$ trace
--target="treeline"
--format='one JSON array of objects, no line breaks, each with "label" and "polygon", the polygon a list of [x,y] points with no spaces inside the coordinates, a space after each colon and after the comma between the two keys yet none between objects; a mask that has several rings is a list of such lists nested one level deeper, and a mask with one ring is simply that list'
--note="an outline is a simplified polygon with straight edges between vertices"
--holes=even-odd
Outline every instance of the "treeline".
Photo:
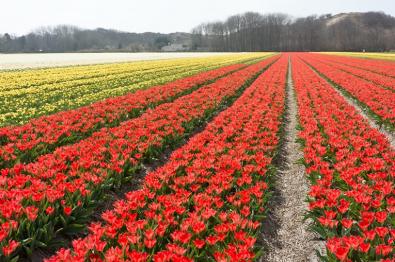
[{"label": "treeline", "polygon": [[[194,28],[191,33],[174,33],[170,34],[152,33],[130,33],[100,28],[92,30],[82,29],[74,26],[64,25],[52,27],[44,27],[22,36],[14,36],[10,34],[0,35],[0,52],[45,52],[118,51],[136,52],[169,50],[174,51],[250,51],[383,51],[395,50],[395,18],[380,12],[354,13],[347,13],[335,15],[328,14],[319,16],[310,16],[302,18],[294,18],[285,14],[261,14],[253,12],[248,12],[243,14],[235,15],[222,22],[204,23]],[[161,49],[165,46],[172,48]]]},{"label": "treeline", "polygon": [[92,30],[84,29],[68,25],[61,25],[52,27],[43,27],[23,36],[14,36],[7,33],[3,35],[0,34],[0,52],[65,52],[88,51],[127,51],[132,52],[155,51],[160,51],[162,47],[172,43],[183,43],[190,40],[190,34],[182,33],[163,34],[147,32],[148,33],[130,33],[100,28]]},{"label": "treeline", "polygon": [[340,14],[333,16],[329,14],[318,16],[311,16],[295,19],[285,14],[263,14],[252,12],[232,16],[223,22],[204,23],[192,29],[192,49],[197,50],[224,51],[259,51],[263,50],[286,51],[380,51],[395,50],[395,18],[382,12],[350,13]]}]

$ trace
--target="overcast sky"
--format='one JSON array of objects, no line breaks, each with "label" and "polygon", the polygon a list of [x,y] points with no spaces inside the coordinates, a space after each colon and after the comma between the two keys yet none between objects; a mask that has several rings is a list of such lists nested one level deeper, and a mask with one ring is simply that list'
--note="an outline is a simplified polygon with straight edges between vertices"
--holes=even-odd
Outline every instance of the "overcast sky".
[{"label": "overcast sky", "polygon": [[312,14],[317,14],[359,11],[382,11],[395,16],[395,0],[332,0],[328,1],[312,0],[198,0],[192,1],[182,0],[61,0],[0,0],[0,33],[8,32],[19,35],[24,34],[40,26],[63,24],[70,24],[85,28],[93,29],[98,27],[109,28],[132,32],[161,32],[166,33],[178,31],[188,32],[195,26],[202,22],[222,20],[231,15],[248,11],[253,11],[262,13],[273,12],[281,12],[296,16],[304,16]]}]

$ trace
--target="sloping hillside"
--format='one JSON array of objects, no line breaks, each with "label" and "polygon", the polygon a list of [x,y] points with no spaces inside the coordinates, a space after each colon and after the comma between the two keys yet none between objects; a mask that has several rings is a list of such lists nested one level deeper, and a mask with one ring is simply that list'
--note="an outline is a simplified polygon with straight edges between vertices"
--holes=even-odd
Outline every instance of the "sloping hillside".
[{"label": "sloping hillside", "polygon": [[376,28],[393,29],[395,26],[395,18],[389,15],[379,12],[368,12],[364,13],[358,12],[352,12],[350,13],[342,13],[332,16],[327,20],[326,25],[329,26],[333,26],[343,22],[351,23],[367,28],[373,28],[378,27]]}]

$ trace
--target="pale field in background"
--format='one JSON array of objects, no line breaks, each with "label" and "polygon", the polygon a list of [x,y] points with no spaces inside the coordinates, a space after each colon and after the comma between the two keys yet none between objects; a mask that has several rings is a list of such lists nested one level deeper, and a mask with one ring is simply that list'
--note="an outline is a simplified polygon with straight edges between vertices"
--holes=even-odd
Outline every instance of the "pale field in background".
[{"label": "pale field in background", "polygon": [[204,57],[208,56],[227,55],[232,53],[179,53],[173,52],[171,53],[60,53],[38,54],[0,54],[0,70],[13,69],[38,68],[43,67],[50,67],[93,64],[108,63],[134,61],[151,60],[155,60],[177,58]]},{"label": "pale field in background", "polygon": [[365,58],[378,59],[391,60],[395,61],[395,53],[382,53],[364,52],[366,53],[360,52],[324,52],[322,53],[329,54],[356,57]]}]

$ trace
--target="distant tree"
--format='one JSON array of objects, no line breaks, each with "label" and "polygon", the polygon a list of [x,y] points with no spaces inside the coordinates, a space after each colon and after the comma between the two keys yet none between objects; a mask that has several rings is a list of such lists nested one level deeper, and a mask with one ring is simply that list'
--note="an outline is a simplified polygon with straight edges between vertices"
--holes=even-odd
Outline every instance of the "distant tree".
[{"label": "distant tree", "polygon": [[22,36],[20,37],[19,37],[16,39],[17,43],[17,49],[20,50],[25,51],[26,40],[26,36]]},{"label": "distant tree", "polygon": [[163,47],[168,45],[171,41],[168,37],[164,36],[161,36],[156,38],[154,43],[156,48],[160,50]]},{"label": "distant tree", "polygon": [[364,49],[368,51],[376,51],[395,50],[395,18],[382,12],[355,13],[341,14],[336,15],[328,14],[298,18],[293,18],[286,14],[276,13],[262,14],[254,12],[248,12],[228,17],[225,21],[218,21],[210,23],[203,23],[193,28],[191,34],[183,33],[164,34],[156,33],[130,33],[100,28],[88,30],[68,25],[63,25],[48,27],[41,27],[26,35],[17,37],[7,33],[0,36],[0,52],[36,52],[42,50],[46,52],[93,51],[118,50],[129,50],[134,52],[145,51],[159,51],[162,47],[172,43],[186,45],[193,50],[222,51],[260,51],[264,50],[275,51],[359,51]]},{"label": "distant tree", "polygon": [[11,41],[12,40],[10,34],[6,33],[4,35],[5,41]]},{"label": "distant tree", "polygon": [[294,19],[285,14],[261,14],[253,12],[248,12],[243,14],[233,15],[223,22],[204,23],[192,29],[192,46],[196,49],[205,49],[213,51],[257,51],[261,50],[284,51],[321,51],[325,50],[342,51],[356,51],[364,49],[371,51],[381,51],[395,49],[395,18],[380,12],[357,13],[341,14],[335,16],[331,14],[317,15]]}]

